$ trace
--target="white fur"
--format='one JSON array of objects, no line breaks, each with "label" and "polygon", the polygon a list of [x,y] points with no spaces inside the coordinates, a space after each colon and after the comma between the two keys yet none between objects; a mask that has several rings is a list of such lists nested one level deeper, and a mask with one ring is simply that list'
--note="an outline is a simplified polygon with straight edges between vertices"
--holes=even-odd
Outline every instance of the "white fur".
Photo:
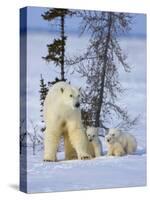
[{"label": "white fur", "polygon": [[44,160],[51,161],[55,161],[56,159],[56,154],[59,142],[62,135],[64,136],[65,150],[65,158],[68,159],[73,159],[74,157],[78,157],[78,159],[85,159],[90,158],[89,154],[87,152],[87,141],[85,133],[82,125],[81,116],[81,112],[80,108],[75,106],[79,101],[80,96],[79,91],[79,90],[65,82],[58,82],[50,89],[46,97],[44,104],[44,116],[46,127],[44,138]]},{"label": "white fur", "polygon": [[102,155],[102,145],[98,135],[98,128],[94,127],[92,127],[88,126],[86,132],[88,138],[89,144],[90,153],[92,156],[93,157],[98,157]]},{"label": "white fur", "polygon": [[[110,128],[107,135],[105,136],[105,140],[108,147],[108,155],[114,155],[112,154],[119,156],[127,154],[131,154],[136,151],[137,147],[137,143],[135,137],[129,133],[123,132],[121,130],[114,128]],[[112,153],[115,151],[117,153]]]}]

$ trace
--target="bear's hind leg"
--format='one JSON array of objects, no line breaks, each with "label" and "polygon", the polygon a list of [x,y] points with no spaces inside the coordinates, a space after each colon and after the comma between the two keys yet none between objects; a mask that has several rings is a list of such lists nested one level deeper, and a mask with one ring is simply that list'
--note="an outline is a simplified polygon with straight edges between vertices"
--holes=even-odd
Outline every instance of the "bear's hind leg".
[{"label": "bear's hind leg", "polygon": [[131,154],[135,152],[136,150],[136,148],[131,145],[128,145],[126,148],[126,152],[127,154]]}]

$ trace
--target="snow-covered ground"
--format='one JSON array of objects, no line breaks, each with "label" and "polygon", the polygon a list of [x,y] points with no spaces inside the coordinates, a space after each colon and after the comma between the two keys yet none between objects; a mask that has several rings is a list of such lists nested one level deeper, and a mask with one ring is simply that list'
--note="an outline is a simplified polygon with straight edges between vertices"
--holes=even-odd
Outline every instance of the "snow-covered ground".
[{"label": "snow-covered ground", "polygon": [[28,185],[27,190],[29,193],[42,192],[50,192],[61,191],[76,190],[93,189],[104,188],[127,187],[138,186],[142,186],[146,185],[146,159],[145,136],[143,136],[141,141],[141,135],[137,133],[136,137],[138,141],[138,148],[137,152],[133,155],[129,155],[122,157],[106,157],[106,147],[103,138],[101,138],[103,143],[104,151],[104,156],[90,160],[81,160],[64,161],[64,153],[62,152],[58,153],[58,162],[53,162],[51,163],[47,162],[43,162],[43,152],[41,151],[36,153],[36,156],[32,155],[32,152],[30,148],[28,148],[27,176]]}]

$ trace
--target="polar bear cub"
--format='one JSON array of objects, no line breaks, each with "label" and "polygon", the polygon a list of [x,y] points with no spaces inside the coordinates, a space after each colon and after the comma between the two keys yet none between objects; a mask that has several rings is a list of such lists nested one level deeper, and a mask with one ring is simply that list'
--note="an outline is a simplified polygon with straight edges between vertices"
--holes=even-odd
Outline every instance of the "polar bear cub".
[{"label": "polar bear cub", "polygon": [[134,136],[128,133],[122,131],[116,128],[110,128],[106,136],[105,135],[105,140],[108,147],[108,155],[121,156],[125,155],[126,154],[131,154],[136,151],[137,147],[137,142]]},{"label": "polar bear cub", "polygon": [[92,156],[93,157],[98,157],[102,155],[102,144],[98,136],[98,128],[90,126],[87,126],[86,133],[88,138],[89,144],[89,149]]}]

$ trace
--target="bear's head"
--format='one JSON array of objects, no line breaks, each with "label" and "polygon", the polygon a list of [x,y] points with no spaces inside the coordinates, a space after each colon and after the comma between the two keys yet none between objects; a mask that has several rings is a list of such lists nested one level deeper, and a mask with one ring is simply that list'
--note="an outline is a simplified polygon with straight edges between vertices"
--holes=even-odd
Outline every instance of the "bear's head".
[{"label": "bear's head", "polygon": [[61,100],[63,100],[63,103],[72,108],[72,109],[76,109],[80,108],[80,89],[78,89],[74,87],[73,87],[70,85],[66,86],[68,87],[61,87],[60,90],[61,96]]},{"label": "bear's head", "polygon": [[87,127],[86,133],[89,141],[92,142],[94,138],[98,136],[98,128],[94,127],[90,126],[92,127],[88,126]]},{"label": "bear's head", "polygon": [[105,139],[106,143],[107,143],[111,144],[116,142],[117,141],[119,136],[120,136],[121,130],[120,130],[116,128],[110,128],[107,133],[105,137]]}]

